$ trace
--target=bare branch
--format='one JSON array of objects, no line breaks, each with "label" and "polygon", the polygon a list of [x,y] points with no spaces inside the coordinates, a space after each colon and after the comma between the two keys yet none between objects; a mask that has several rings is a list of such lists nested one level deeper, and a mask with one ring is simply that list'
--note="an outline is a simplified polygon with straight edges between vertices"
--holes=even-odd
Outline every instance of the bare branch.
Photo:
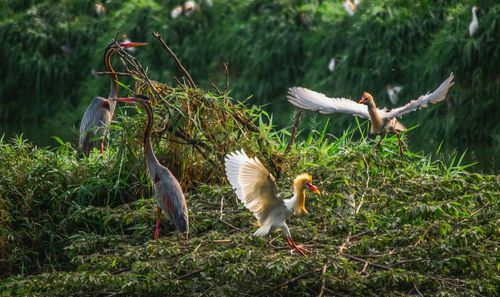
[{"label": "bare branch", "polygon": [[192,88],[196,88],[196,85],[190,75],[186,69],[179,60],[176,55],[165,42],[161,36],[158,32],[152,32],[152,35],[159,40],[162,45],[171,56],[172,57],[188,82],[189,86]]}]

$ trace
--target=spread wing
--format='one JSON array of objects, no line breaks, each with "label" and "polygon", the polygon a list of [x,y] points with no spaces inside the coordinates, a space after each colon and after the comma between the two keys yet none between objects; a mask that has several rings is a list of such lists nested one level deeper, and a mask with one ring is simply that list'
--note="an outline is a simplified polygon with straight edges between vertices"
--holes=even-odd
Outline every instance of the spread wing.
[{"label": "spread wing", "polygon": [[276,184],[274,179],[258,158],[249,158],[243,150],[232,153],[226,156],[225,161],[226,174],[229,181],[236,193],[238,197],[244,204],[246,208],[253,212],[254,216],[261,222],[272,209],[280,206],[284,206],[284,201],[278,197]]},{"label": "spread wing", "polygon": [[370,117],[367,106],[358,103],[352,100],[343,98],[330,98],[321,93],[313,91],[309,89],[301,87],[293,87],[289,88],[287,98],[290,103],[300,108],[319,112],[323,114],[340,113],[351,114],[351,115],[369,119]]},{"label": "spread wing", "polygon": [[383,113],[383,116],[387,118],[400,117],[405,114],[416,110],[420,108],[426,108],[429,103],[435,104],[444,100],[446,97],[448,91],[454,83],[453,80],[454,76],[452,72],[449,77],[444,81],[441,84],[434,92],[423,95],[418,98],[418,99],[410,101],[409,103],[401,107],[390,110]]}]

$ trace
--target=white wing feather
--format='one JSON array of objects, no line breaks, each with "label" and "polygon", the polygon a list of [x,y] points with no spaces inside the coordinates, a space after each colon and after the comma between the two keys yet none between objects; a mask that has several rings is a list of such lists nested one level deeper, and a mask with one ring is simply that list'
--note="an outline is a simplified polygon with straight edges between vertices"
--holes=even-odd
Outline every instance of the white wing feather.
[{"label": "white wing feather", "polygon": [[453,80],[454,76],[452,72],[449,77],[444,81],[441,84],[435,91],[429,94],[423,95],[418,98],[418,99],[410,101],[409,103],[401,107],[393,109],[389,111],[383,111],[381,114],[382,117],[387,118],[401,117],[403,115],[416,110],[420,108],[425,108],[430,103],[435,104],[442,101],[446,98],[447,93],[450,88],[454,83]]},{"label": "white wing feather", "polygon": [[300,108],[319,112],[323,114],[340,113],[350,114],[356,116],[369,119],[370,117],[367,106],[345,98],[330,98],[321,93],[302,87],[293,87],[289,88],[287,98],[290,103]]},{"label": "white wing feather", "polygon": [[253,212],[255,217],[261,222],[276,206],[284,206],[283,200],[278,197],[277,192],[276,184],[272,176],[263,165],[258,158],[249,158],[243,150],[228,154],[225,159],[226,174],[229,181],[236,193],[238,197],[244,204],[246,208]]}]

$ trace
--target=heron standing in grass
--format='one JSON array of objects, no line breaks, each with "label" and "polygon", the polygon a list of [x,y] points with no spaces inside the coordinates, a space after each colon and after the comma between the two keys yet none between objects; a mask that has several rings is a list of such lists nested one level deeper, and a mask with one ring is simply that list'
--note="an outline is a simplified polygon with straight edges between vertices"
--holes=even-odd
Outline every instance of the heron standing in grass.
[{"label": "heron standing in grass", "polygon": [[300,254],[304,255],[305,250],[294,242],[286,222],[288,218],[295,214],[303,214],[307,213],[305,206],[305,190],[308,188],[320,195],[320,191],[312,184],[312,177],[308,174],[302,174],[296,177],[294,181],[294,196],[290,199],[284,200],[279,197],[274,177],[268,171],[257,157],[249,158],[243,150],[226,155],[225,166],[227,178],[234,189],[239,199],[244,203],[245,207],[251,211],[257,219],[260,227],[254,234],[254,236],[263,236],[277,229],[281,229],[289,246],[296,250]]},{"label": "heron standing in grass", "polygon": [[156,227],[153,239],[157,240],[159,236],[161,216],[163,211],[178,231],[187,235],[189,230],[189,224],[188,211],[184,194],[180,185],[175,176],[171,173],[169,169],[160,164],[154,153],[151,143],[151,134],[153,123],[153,113],[149,98],[145,96],[139,95],[135,97],[117,98],[113,100],[129,103],[138,103],[145,109],[147,116],[147,122],[145,126],[143,143],[144,149],[145,160],[148,174],[153,183],[154,192],[157,202],[156,219]]},{"label": "heron standing in grass", "polygon": [[301,87],[293,87],[289,89],[287,98],[290,103],[300,108],[308,110],[317,111],[322,114],[341,113],[349,114],[360,117],[370,119],[372,123],[371,130],[371,134],[383,134],[377,145],[377,148],[389,132],[393,132],[397,135],[400,155],[403,154],[402,142],[400,136],[400,132],[407,130],[403,124],[399,122],[396,118],[420,108],[425,108],[430,103],[435,104],[444,100],[448,91],[453,84],[454,76],[452,72],[449,77],[433,92],[421,96],[417,99],[411,101],[407,104],[398,108],[390,109],[378,109],[371,94],[365,92],[358,103],[349,99],[341,98],[330,98],[320,93]]},{"label": "heron standing in grass", "polygon": [[111,64],[111,58],[119,46],[126,48],[138,47],[146,45],[148,43],[136,42],[123,42],[119,43],[113,42],[105,49],[104,62],[106,70],[109,73],[111,80],[110,92],[107,99],[100,97],[95,97],[87,108],[82,118],[79,133],[79,146],[82,152],[88,156],[93,148],[99,148],[102,155],[104,152],[104,139],[107,128],[107,126],[112,119],[114,113],[116,102],[108,100],[110,98],[116,98],[118,94],[118,88],[117,77]]}]

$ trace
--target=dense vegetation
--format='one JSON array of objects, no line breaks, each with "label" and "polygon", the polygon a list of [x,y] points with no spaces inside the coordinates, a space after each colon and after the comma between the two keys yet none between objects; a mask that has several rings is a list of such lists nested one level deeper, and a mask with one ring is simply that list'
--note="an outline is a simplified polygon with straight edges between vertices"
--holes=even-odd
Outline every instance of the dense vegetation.
[{"label": "dense vegetation", "polygon": [[[38,149],[23,141],[1,142],[2,171],[8,173],[1,176],[2,260],[2,279],[0,287],[3,296],[20,295],[41,295],[62,296],[75,295],[132,294],[149,296],[206,294],[212,296],[243,294],[317,294],[323,286],[324,294],[430,295],[438,292],[454,295],[494,295],[500,281],[497,257],[500,177],[469,173],[456,166],[431,161],[426,157],[410,154],[403,160],[397,159],[396,138],[389,139],[381,153],[373,154],[371,142],[351,142],[352,130],[339,139],[327,139],[318,131],[307,141],[296,144],[286,159],[289,168],[278,181],[285,197],[290,195],[290,181],[297,173],[309,171],[324,194],[320,197],[309,196],[307,203],[309,215],[291,219],[293,237],[311,251],[306,258],[291,253],[279,234],[261,239],[250,237],[254,230],[252,215],[239,204],[227,184],[207,185],[201,180],[187,192],[191,224],[190,240],[182,240],[165,220],[162,225],[162,234],[158,243],[151,240],[154,227],[154,200],[141,161],[127,156],[112,148],[103,158],[94,155],[88,159],[78,159],[72,149],[63,145],[57,152]],[[254,152],[256,148],[246,147],[247,151]]]},{"label": "dense vegetation", "polygon": [[[94,10],[95,1],[4,1],[0,14],[1,61],[0,84],[1,120],[44,119],[76,126],[89,100],[98,94],[107,94],[105,79],[95,79],[90,70],[102,70],[101,51],[115,36],[127,33],[132,40],[151,41],[148,31],[159,31],[189,68],[194,78],[205,88],[224,77],[221,62],[229,62],[232,94],[237,98],[253,97],[251,103],[268,104],[267,111],[281,111],[274,114],[275,123],[289,125],[289,112],[292,108],[285,101],[287,87],[301,85],[322,91],[330,95],[356,98],[365,90],[371,91],[380,105],[390,106],[383,86],[395,83],[403,85],[402,101],[418,96],[438,85],[451,71],[455,72],[457,81],[446,103],[429,111],[412,114],[404,121],[409,126],[419,123],[422,128],[415,132],[413,139],[430,141],[435,146],[443,139],[459,141],[477,141],[498,144],[500,139],[499,108],[495,101],[500,95],[498,68],[500,64],[500,24],[498,20],[500,4],[495,1],[422,0],[418,1],[384,0],[363,1],[354,17],[349,17],[342,8],[341,1],[267,0],[215,1],[211,8],[203,1],[198,1],[200,7],[192,17],[170,18],[170,9],[183,1],[163,0],[120,1],[104,2],[107,9],[106,16],[98,17]],[[160,58],[160,48],[152,46],[137,53],[149,67],[152,78],[165,81],[177,74],[173,61]],[[476,4],[482,8],[479,12],[480,27],[473,39],[467,35],[471,7]],[[346,127],[338,118],[330,128],[337,135]],[[328,72],[327,65],[331,57],[336,58],[337,66],[334,73]]]},{"label": "dense vegetation", "polygon": [[[149,296],[206,294],[211,296],[292,294],[409,295],[439,293],[453,295],[494,295],[500,281],[497,259],[500,176],[468,173],[457,156],[445,163],[408,151],[399,159],[396,137],[388,138],[379,152],[373,150],[374,142],[366,137],[367,125],[360,125],[337,138],[327,135],[325,127],[288,147],[290,134],[285,130],[276,131],[269,124],[268,114],[258,108],[247,109],[242,104],[232,105],[227,91],[208,92],[186,85],[175,87],[154,83],[155,90],[137,75],[136,87],[143,93],[159,92],[155,106],[156,123],[154,141],[161,162],[174,170],[186,191],[190,218],[190,238],[186,240],[177,235],[170,224],[164,220],[159,242],[152,241],[155,201],[144,168],[141,151],[143,114],[124,108],[111,130],[110,145],[103,157],[97,153],[83,159],[70,144],[62,142],[57,150],[40,149],[21,139],[0,140],[0,220],[1,291],[2,296],[41,295],[61,296],[130,294]],[[290,183],[296,174],[306,171],[312,174],[324,195],[307,200],[308,216],[291,220],[292,235],[310,251],[305,258],[291,252],[279,234],[260,239],[251,236],[255,228],[252,216],[236,199],[221,170],[223,155],[239,148],[258,155],[278,178],[278,183],[284,197],[291,195]],[[165,118],[182,124],[169,125]],[[226,124],[217,124],[223,117]]]},{"label": "dense vegetation", "polygon": [[[484,1],[482,19],[486,25],[473,40],[465,36],[469,6],[455,1],[421,1],[396,11],[389,8],[403,1],[370,1],[358,11],[360,18],[347,18],[338,6],[322,1],[242,1],[236,2],[216,1],[212,9],[204,6],[191,17],[168,18],[173,1],[140,1],[107,2],[108,13],[99,18],[93,14],[93,1],[36,1],[18,1],[1,6],[0,37],[9,46],[0,50],[0,58],[7,62],[0,72],[2,97],[2,118],[16,119],[21,115],[35,118],[58,108],[56,120],[74,122],[88,102],[80,94],[107,94],[105,79],[88,79],[91,68],[101,69],[102,58],[94,48],[103,48],[117,32],[127,32],[133,39],[150,41],[148,49],[135,52],[139,60],[120,50],[121,68],[129,75],[121,77],[122,93],[145,93],[153,99],[155,118],[153,144],[161,163],[172,169],[186,193],[191,224],[189,240],[181,238],[164,218],[159,242],[153,241],[155,199],[144,166],[141,140],[145,114],[134,106],[120,106],[110,132],[106,153],[82,157],[71,143],[60,140],[57,149],[41,149],[21,138],[0,140],[0,296],[22,296],[141,295],[145,296],[320,295],[433,295],[494,296],[500,284],[500,267],[498,263],[500,176],[469,173],[461,155],[442,156],[436,144],[437,159],[407,150],[400,159],[395,136],[385,140],[380,150],[375,150],[365,122],[332,136],[330,123],[312,124],[292,142],[289,129],[276,129],[275,121],[288,122],[288,117],[269,113],[252,103],[282,102],[287,85],[293,83],[345,92],[346,96],[396,78],[415,81],[404,90],[411,94],[442,80],[452,69],[457,75],[457,84],[450,95],[452,109],[434,109],[413,118],[423,120],[444,112],[458,121],[462,111],[456,106],[478,94],[499,94],[492,63],[498,59],[494,41],[495,13],[500,7]],[[284,198],[291,196],[291,182],[297,173],[309,172],[324,195],[307,197],[308,216],[291,218],[289,225],[295,240],[309,250],[307,258],[292,253],[278,232],[261,239],[250,236],[255,229],[253,216],[237,200],[224,177],[223,156],[242,147],[251,155],[257,155],[276,177]],[[193,82],[180,72],[161,45],[161,38],[143,34],[156,25],[195,78]],[[390,45],[396,47],[394,54],[386,55],[382,41],[387,32],[382,30],[374,41],[366,31],[384,26],[386,20],[391,29],[400,28],[406,39],[394,30]],[[471,42],[470,62],[457,58],[440,68],[435,52],[464,53]],[[494,101],[485,100],[467,116],[469,123],[479,116],[492,129],[494,113],[482,110]],[[330,46],[340,62],[334,76],[328,74],[326,68]],[[465,131],[470,128],[457,124],[450,130],[434,119],[436,131]],[[220,67],[221,61],[230,61],[229,76]],[[421,21],[417,16],[433,11],[427,21]],[[16,79],[32,87],[16,89]],[[413,138],[424,129],[418,128],[407,133]],[[63,44],[67,56],[54,54]],[[422,54],[435,64],[419,63]],[[361,86],[348,87],[353,80],[361,81]],[[434,37],[429,41],[421,37],[431,32]],[[27,109],[27,100],[39,108]],[[255,99],[240,100],[253,92]],[[78,105],[79,112],[66,112]],[[476,137],[489,137],[488,130]],[[64,89],[73,82],[74,90]]]}]

